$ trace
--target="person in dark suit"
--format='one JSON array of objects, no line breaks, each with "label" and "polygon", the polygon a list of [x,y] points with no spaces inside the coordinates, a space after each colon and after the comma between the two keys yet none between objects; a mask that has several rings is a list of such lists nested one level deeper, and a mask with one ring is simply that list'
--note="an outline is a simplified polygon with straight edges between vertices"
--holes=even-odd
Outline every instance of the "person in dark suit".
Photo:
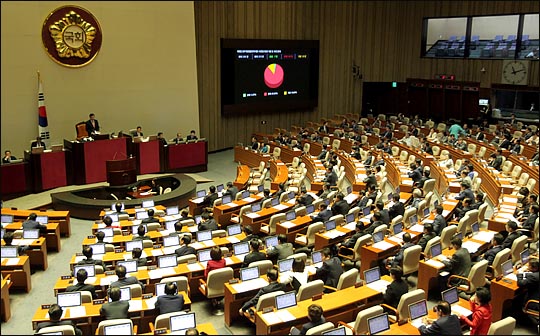
[{"label": "person in dark suit", "polygon": [[404,212],[405,212],[405,208],[404,204],[400,202],[400,196],[398,193],[394,193],[392,197],[393,201],[393,203],[391,207],[390,207],[388,211],[389,215],[390,218],[394,218],[398,216],[399,215],[403,216]]},{"label": "person in dark suit", "polygon": [[324,183],[322,189],[319,190],[316,195],[320,198],[325,199],[326,199],[328,195],[331,191],[330,186],[328,183]]},{"label": "person in dark suit", "polygon": [[[451,258],[448,260],[444,260],[442,261],[446,268],[451,274],[456,275],[467,278],[468,276],[472,265],[470,255],[467,249],[462,248],[462,239],[458,237],[454,237],[451,241],[451,245],[455,251]],[[455,280],[453,284],[456,286],[460,284],[461,280]]]},{"label": "person in dark suit", "polygon": [[473,210],[471,205],[472,201],[473,200],[469,198],[465,198],[462,202],[462,208],[456,208],[455,211],[456,221],[458,221],[462,219],[466,214],[468,212],[472,210]]},{"label": "person in dark suit", "polygon": [[28,217],[26,221],[23,222],[22,226],[23,230],[28,229],[39,229],[41,234],[47,233],[46,232],[47,226],[40,223],[36,221],[37,217],[36,213],[31,213]]},{"label": "person in dark suit", "polygon": [[446,220],[442,214],[444,210],[444,209],[441,205],[437,205],[435,208],[436,215],[432,224],[433,226],[433,231],[434,231],[436,235],[440,236],[440,235],[442,231],[447,225],[447,224]]},{"label": "person in dark suit", "polygon": [[309,322],[304,324],[301,329],[299,334],[302,335],[306,335],[307,331],[312,328],[320,325],[325,323],[326,321],[324,317],[322,316],[323,314],[323,310],[321,306],[316,304],[311,304],[308,308],[308,316]]},{"label": "person in dark suit", "polygon": [[408,173],[408,177],[412,179],[413,181],[413,183],[418,183],[420,180],[422,176],[422,172],[419,167],[417,167],[416,163],[411,163],[410,166],[411,171],[409,172]]},{"label": "person in dark suit", "polygon": [[325,160],[327,154],[329,150],[329,146],[327,145],[323,145],[322,148],[322,150],[317,157],[318,160]]},{"label": "person in dark suit", "polygon": [[371,199],[372,201],[371,205],[372,204],[374,204],[376,200],[377,196],[377,185],[371,185],[368,189],[367,187],[368,192],[367,196],[368,200]]},{"label": "person in dark suit", "polygon": [[372,217],[370,225],[362,231],[362,235],[363,235],[367,234],[372,235],[376,228],[384,224],[381,219],[381,215],[379,212],[375,212]]},{"label": "person in dark suit", "polygon": [[231,195],[233,201],[234,201],[238,192],[238,188],[231,182],[229,181],[226,186],[227,186],[226,190],[224,191],[222,195]]},{"label": "person in dark suit", "polygon": [[201,215],[202,219],[198,226],[198,231],[211,230],[217,230],[218,226],[216,222],[213,218],[211,218],[209,214],[205,212]]},{"label": "person in dark suit", "polygon": [[254,297],[247,301],[243,304],[239,311],[240,314],[243,315],[247,313],[250,307],[256,306],[260,297],[265,294],[283,290],[285,289],[285,285],[279,282],[278,281],[278,271],[274,269],[270,269],[267,273],[268,281],[269,279],[269,284],[261,288]]},{"label": "person in dark suit", "polygon": [[118,280],[111,283],[109,287],[121,287],[130,285],[135,284],[139,284],[144,291],[144,288],[146,286],[135,277],[133,276],[126,277],[126,267],[122,265],[117,265],[115,269],[115,272],[118,278]]},{"label": "person in dark suit", "polygon": [[132,136],[135,137],[142,137],[143,135],[142,128],[141,126],[137,126],[136,130],[132,133]]},{"label": "person in dark suit", "polygon": [[259,239],[259,236],[255,234],[253,234],[253,229],[251,225],[245,225],[244,227],[243,225],[242,231],[244,232],[245,236],[241,241],[242,242],[249,242],[254,239]]},{"label": "person in dark suit", "polygon": [[508,221],[505,227],[508,234],[502,244],[503,249],[507,248],[511,249],[513,243],[515,239],[516,239],[521,235],[519,231],[517,231],[518,229],[518,224],[511,220],[509,221]]},{"label": "person in dark suit", "polygon": [[391,257],[389,257],[386,261],[386,265],[390,265],[392,267],[401,266],[403,261],[404,255],[404,251],[408,248],[416,245],[410,241],[412,240],[410,233],[406,232],[405,232],[402,237],[403,240],[403,244],[398,252],[395,256]]},{"label": "person in dark suit", "polygon": [[305,206],[309,205],[313,203],[314,199],[311,195],[307,193],[307,191],[305,187],[302,187],[300,191],[300,194],[297,199],[297,203],[301,206]]},{"label": "person in dark suit", "polygon": [[334,203],[331,208],[333,216],[334,215],[342,214],[344,217],[348,212],[350,208],[350,207],[346,200],[344,200],[344,196],[343,193],[339,192],[336,196]]},{"label": "person in dark suit", "polygon": [[6,150],[5,152],[5,156],[2,159],[2,163],[11,163],[12,160],[16,160],[16,157],[11,155],[11,151],[10,150]]},{"label": "person in dark suit", "polygon": [[433,227],[431,223],[426,223],[423,227],[423,235],[418,242],[418,245],[420,245],[422,249],[422,251],[424,251],[429,240],[433,239],[436,235],[433,231]]},{"label": "person in dark suit", "polygon": [[94,113],[90,113],[89,115],[89,119],[90,120],[86,121],[86,130],[89,136],[90,135],[95,134],[95,133],[100,131],[100,128],[98,120],[96,119]]},{"label": "person in dark suit", "polygon": [[182,311],[184,303],[184,296],[177,293],[177,286],[176,282],[168,282],[165,286],[164,290],[165,294],[158,297],[155,303],[156,315]]},{"label": "person in dark suit", "polygon": [[158,132],[157,134],[157,138],[161,143],[163,146],[167,146],[168,145],[167,141],[163,136],[163,132]]},{"label": "person in dark suit", "polygon": [[93,250],[91,246],[86,246],[82,248],[82,253],[85,257],[86,258],[82,260],[77,263],[77,265],[97,265],[102,267],[104,271],[107,271],[108,269],[103,260],[95,259],[92,258],[93,254]]},{"label": "person in dark suit", "polygon": [[331,187],[332,186],[336,186],[337,184],[338,177],[337,175],[331,166],[328,166],[325,178],[324,177],[323,182],[329,183]]},{"label": "person in dark suit", "polygon": [[159,219],[154,217],[155,212],[154,211],[153,209],[149,209],[147,210],[148,218],[146,218],[141,221],[142,224],[155,223],[159,223]]},{"label": "person in dark suit", "polygon": [[482,255],[478,256],[478,261],[484,260],[488,260],[488,265],[492,265],[492,264],[497,253],[504,249],[503,248],[502,244],[504,240],[504,237],[499,233],[498,233],[493,236],[491,243],[492,246]]},{"label": "person in dark suit", "polygon": [[146,231],[145,226],[141,224],[137,227],[137,235],[133,235],[132,240],[151,240],[151,237],[147,235],[145,235]]},{"label": "person in dark suit", "polygon": [[318,128],[318,132],[323,133],[329,133],[329,131],[328,122],[326,121]]},{"label": "person in dark suit", "polygon": [[[517,281],[518,287],[523,288],[527,288],[527,292],[523,301],[523,305],[529,300],[539,300],[539,262],[538,258],[531,258],[529,261],[529,272],[525,273],[517,273]],[[539,311],[539,307],[537,303],[530,303],[528,309]]]},{"label": "person in dark suit", "polygon": [[319,211],[316,215],[312,217],[312,221],[313,223],[320,222],[326,222],[332,215],[332,210],[328,208],[328,207],[324,202],[319,205]]},{"label": "person in dark suit", "polygon": [[146,267],[147,265],[147,259],[146,257],[142,257],[142,249],[138,247],[132,249],[132,259],[137,261],[137,267]]},{"label": "person in dark suit", "polygon": [[357,241],[362,235],[362,231],[363,225],[361,222],[357,222],[355,228],[355,233],[350,237],[342,243],[338,243],[337,246],[338,248],[343,246],[344,247],[353,249]]},{"label": "person in dark suit", "polygon": [[71,285],[66,288],[66,292],[87,291],[88,291],[92,294],[92,298],[94,299],[98,298],[96,293],[95,288],[93,285],[86,284],[84,283],[87,278],[88,278],[88,274],[86,270],[84,269],[79,269],[76,275],[77,280],[77,284]]},{"label": "person in dark suit", "polygon": [[403,273],[403,269],[399,266],[394,266],[390,268],[390,274],[392,281],[388,286],[383,296],[384,302],[385,303],[395,308],[397,308],[401,297],[409,291],[407,282],[402,279]]},{"label": "person in dark suit", "polygon": [[497,150],[497,154],[493,153],[490,155],[491,161],[489,164],[489,166],[494,168],[495,169],[500,171],[503,163],[503,158],[502,151],[503,150],[499,149]]},{"label": "person in dark suit", "polygon": [[48,310],[49,316],[50,321],[46,322],[41,322],[37,324],[36,329],[36,333],[42,329],[48,327],[58,326],[62,326],[66,325],[69,326],[73,326],[76,335],[82,335],[82,331],[70,320],[61,321],[61,316],[62,318],[63,311],[62,307],[57,304],[52,304]]},{"label": "person in dark suit", "polygon": [[191,130],[189,135],[186,138],[186,140],[198,140],[198,136],[197,138],[195,130]]},{"label": "person in dark suit", "polygon": [[336,287],[340,276],[344,271],[341,265],[341,260],[337,257],[332,257],[330,248],[326,247],[322,249],[322,266],[316,270],[316,278],[323,280],[324,284],[331,287]]},{"label": "person in dark suit", "polygon": [[201,205],[204,207],[213,207],[214,202],[219,196],[217,192],[216,191],[216,187],[213,185],[209,187],[209,193],[205,196]]},{"label": "person in dark suit", "polygon": [[181,134],[182,133],[177,133],[177,134],[173,141],[176,145],[177,144],[184,142],[184,140]]},{"label": "person in dark suit", "polygon": [[181,245],[177,250],[176,248],[175,253],[178,257],[187,255],[191,254],[195,254],[196,256],[196,249],[188,245],[191,243],[191,237],[188,235],[183,235],[181,239]]},{"label": "person in dark suit", "polygon": [[479,210],[480,206],[484,204],[484,194],[481,192],[477,192],[475,196],[474,202],[471,204],[471,208],[474,210]]},{"label": "person in dark suit", "polygon": [[281,260],[286,258],[293,254],[294,254],[294,249],[293,244],[288,242],[286,234],[278,234],[278,245],[275,246],[267,250],[267,255],[269,259],[276,260]]},{"label": "person in dark suit", "polygon": [[38,136],[35,141],[34,140],[31,144],[31,149],[34,148],[44,147],[43,148],[45,151],[46,147],[45,142],[43,142],[40,136]]},{"label": "person in dark suit", "polygon": [[471,189],[471,185],[466,182],[461,182],[460,187],[461,185],[461,190],[459,194],[454,198],[457,200],[463,200],[466,198],[470,198],[472,201],[474,198],[474,193]]},{"label": "person in dark suit", "polygon": [[113,225],[113,219],[109,216],[107,215],[103,217],[103,224],[105,224],[105,227],[120,228],[120,226],[118,222],[116,225]]},{"label": "person in dark suit", "polygon": [[117,202],[114,207],[116,209],[114,209],[118,215],[125,214],[129,214],[126,211],[122,210],[122,203],[118,202]]},{"label": "person in dark suit", "polygon": [[129,301],[120,301],[121,292],[119,287],[115,287],[111,285],[108,291],[108,295],[112,302],[105,302],[100,309],[100,315],[104,317],[105,320],[118,319],[128,319]]},{"label": "person in dark suit", "polygon": [[[3,246],[13,246],[12,243],[12,242],[14,238],[14,233],[10,231],[4,233],[3,240],[5,245]],[[26,245],[17,245],[17,252],[19,256],[21,255],[25,255],[27,250],[31,249],[30,248],[30,246]]]},{"label": "person in dark suit", "polygon": [[390,217],[388,209],[384,209],[384,203],[381,201],[377,201],[375,205],[376,207],[375,211],[380,213],[382,222],[387,225],[390,223]]},{"label": "person in dark suit", "polygon": [[259,251],[260,245],[260,241],[257,239],[252,239],[249,243],[250,247],[250,251],[244,258],[242,265],[243,268],[248,267],[250,263],[257,261],[265,260],[267,259],[265,253]]},{"label": "person in dark suit", "polygon": [[528,216],[522,224],[522,228],[525,229],[533,231],[535,223],[538,218],[539,209],[538,205],[532,204],[534,205],[530,205],[529,210],[529,214]]},{"label": "person in dark suit", "polygon": [[373,170],[369,168],[370,169],[366,169],[366,173],[367,177],[362,181],[366,184],[366,190],[368,190],[373,186],[377,187],[377,182],[376,177],[373,172]]},{"label": "person in dark suit", "polygon": [[423,172],[423,174],[419,181],[417,182],[415,186],[416,186],[419,188],[423,189],[424,185],[425,182],[430,179],[430,171],[429,167],[426,167]]},{"label": "person in dark suit", "polygon": [[[450,304],[446,301],[439,301],[434,309],[438,317],[436,321],[432,321],[425,317],[423,318],[425,324],[420,326],[418,329],[421,335],[424,336],[432,335],[436,336],[445,335],[462,335],[459,317],[455,315],[451,314],[451,308]],[[424,325],[428,323],[428,326]]]}]

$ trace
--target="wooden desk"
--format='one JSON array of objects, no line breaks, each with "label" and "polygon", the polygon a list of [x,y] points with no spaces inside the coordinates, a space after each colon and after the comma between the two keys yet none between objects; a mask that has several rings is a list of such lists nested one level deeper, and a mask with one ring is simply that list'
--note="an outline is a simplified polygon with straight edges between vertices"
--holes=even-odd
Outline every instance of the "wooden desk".
[{"label": "wooden desk", "polygon": [[29,293],[32,287],[31,284],[31,280],[30,261],[28,256],[19,256],[18,259],[18,263],[14,265],[7,265],[8,258],[3,259],[1,265],[1,272],[4,279],[9,273],[11,281],[11,287],[17,289],[22,289]]},{"label": "wooden desk", "polygon": [[239,214],[241,207],[260,201],[263,197],[258,194],[251,194],[249,198],[242,199],[237,201],[233,201],[227,204],[223,205],[219,205],[213,208],[213,216],[216,221],[222,228],[228,226],[229,223],[233,214]]},{"label": "wooden desk", "polygon": [[[197,323],[196,328],[199,332],[199,333],[204,332],[209,335],[218,335],[218,334],[214,327],[212,323],[201,323],[203,324],[198,324]],[[138,335],[154,335],[154,333],[153,332],[150,332],[146,333],[138,333]],[[163,334],[166,334],[164,335],[170,334],[170,330],[167,330],[167,332]]]},{"label": "wooden desk", "polygon": [[271,183],[271,189],[277,190],[278,189],[280,184],[286,182],[288,179],[288,169],[286,165],[282,161],[278,160],[273,160],[271,161],[270,162],[270,176],[272,180]]},{"label": "wooden desk", "polygon": [[[506,316],[509,316],[504,312],[511,308],[512,302],[517,294],[523,290],[525,290],[518,287],[517,282],[511,279],[507,279],[504,278],[500,280],[492,280],[490,288],[492,299],[491,303],[492,305],[492,321],[495,322],[500,320]],[[510,283],[505,282],[505,280],[508,280]]]},{"label": "wooden desk", "polygon": [[344,240],[355,231],[355,227],[356,223],[352,222],[345,226],[338,226],[334,229],[342,233],[342,235],[336,237],[328,236],[328,232],[319,233],[319,232],[315,234],[315,241],[314,250],[319,250],[323,248],[328,246],[333,245]]},{"label": "wooden desk", "polygon": [[287,235],[287,242],[294,243],[295,238],[296,234],[306,230],[305,229],[312,223],[312,218],[308,215],[304,216],[301,216],[289,222],[278,223],[276,226],[276,235],[283,234]]},{"label": "wooden desk", "polygon": [[[48,269],[48,264],[46,243],[46,239],[44,237],[40,237],[27,245],[31,248],[26,251],[26,255],[28,255],[30,259],[30,264],[32,269],[38,268],[44,270]],[[19,245],[20,239],[13,239],[13,245]],[[2,239],[1,245],[4,246],[5,244]]]},{"label": "wooden desk", "polygon": [[233,183],[238,189],[239,190],[244,190],[247,186],[249,180],[250,174],[250,168],[246,165],[240,165],[238,166],[237,167],[237,176],[234,182]]},{"label": "wooden desk", "polygon": [[[136,209],[134,208],[127,208],[124,210],[130,217],[134,217],[136,212]],[[165,211],[166,209],[166,207],[162,205],[155,205],[154,208],[158,211]],[[99,212],[99,217],[102,217],[106,215],[110,211],[110,209],[107,211],[103,210]],[[111,204],[115,204],[116,202],[111,201]],[[122,201],[119,202],[122,203]],[[145,210],[147,210],[146,207]]]},{"label": "wooden desk", "polygon": [[294,199],[287,201],[289,202],[280,203],[283,209],[279,209],[274,207],[265,208],[256,213],[243,214],[242,221],[242,225],[251,225],[253,229],[253,234],[258,234],[260,231],[261,223],[266,222],[270,219],[271,216],[277,213],[286,212],[292,209],[296,200]]},{"label": "wooden desk", "polygon": [[[258,292],[260,288],[266,286],[266,284],[246,291],[238,292],[235,288],[235,284],[232,285],[228,283],[224,283],[224,315],[225,325],[230,326],[236,320],[243,317],[239,314],[239,310],[246,301],[250,299]],[[265,275],[260,278],[264,278],[268,282],[266,275]]]},{"label": "wooden desk", "polygon": [[[58,252],[61,250],[60,230],[59,223],[48,223],[45,236],[46,240],[46,245],[48,250],[52,250]],[[4,227],[7,233],[9,231],[13,232],[17,230],[22,230],[22,222],[14,222]]]},{"label": "wooden desk", "polygon": [[1,310],[0,314],[2,318],[2,321],[6,322],[10,319],[11,315],[9,289],[11,286],[11,280],[7,279],[3,276],[2,278],[1,285],[1,294],[0,298],[1,300],[1,304],[0,306]]},{"label": "wooden desk", "polygon": [[[324,314],[326,321],[336,323],[339,321],[353,321],[360,310],[367,308],[372,305],[379,303],[382,298],[382,294],[366,286],[362,286],[357,288],[351,287],[335,292],[323,295],[322,299],[316,301],[306,300],[298,302],[297,306],[287,308],[288,312],[294,316],[296,320],[285,322],[281,322],[274,324],[269,323],[264,317],[266,315],[261,312],[257,312],[255,316],[256,330],[256,335],[281,335],[288,334],[289,330],[292,325],[301,328],[302,325],[308,321],[307,314],[307,309],[311,304],[316,303],[324,307]],[[383,280],[391,281],[390,277],[384,275]]]},{"label": "wooden desk", "polygon": [[385,258],[396,255],[396,254],[401,247],[399,244],[386,238],[383,240],[393,245],[391,247],[385,250],[378,249],[372,245],[368,245],[362,246],[360,253],[361,266],[359,275],[362,280],[364,276],[364,271],[374,267],[378,266],[378,261]]},{"label": "wooden desk", "polygon": [[69,211],[46,211],[24,210],[14,210],[10,208],[2,208],[1,213],[4,214],[13,215],[15,220],[20,221],[26,220],[28,216],[32,213],[36,213],[37,216],[47,216],[50,223],[51,222],[58,222],[60,225],[60,232],[61,236],[65,237],[69,237],[71,233],[70,222],[70,215]]},{"label": "wooden desk", "polygon": [[253,151],[248,148],[244,147],[236,146],[234,149],[234,161],[238,162],[242,164],[246,165],[251,168],[258,167],[261,161],[263,161],[267,164],[271,157],[270,154],[263,154]]}]

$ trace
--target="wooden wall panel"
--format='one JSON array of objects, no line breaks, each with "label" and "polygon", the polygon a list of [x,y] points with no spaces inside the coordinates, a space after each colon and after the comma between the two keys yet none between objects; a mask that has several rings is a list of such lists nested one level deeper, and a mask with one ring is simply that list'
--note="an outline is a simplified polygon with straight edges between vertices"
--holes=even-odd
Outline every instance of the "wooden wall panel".
[{"label": "wooden wall panel", "polygon": [[[454,73],[457,81],[478,81],[484,89],[500,82],[502,60],[475,60],[429,59],[420,58],[421,47],[422,17],[433,17],[498,14],[540,11],[540,4],[536,1],[464,1],[229,1],[194,1],[196,28],[200,123],[201,135],[208,138],[210,151],[231,147],[238,142],[248,142],[251,132],[272,132],[275,127],[288,128],[292,125],[303,125],[305,121],[318,120],[322,117],[332,117],[336,114],[361,112],[362,81],[385,82],[394,81],[405,82],[407,78],[422,78],[431,79],[437,73]],[[311,111],[303,111],[288,113],[260,114],[253,110],[251,114],[222,117],[220,111],[220,75],[219,44],[220,38],[320,39],[319,107]],[[531,62],[530,86],[539,86],[539,62]],[[353,80],[351,67],[353,63],[359,66],[363,80]],[[486,69],[486,73],[481,73],[482,66]],[[262,119],[267,121],[266,125],[261,124]]]}]

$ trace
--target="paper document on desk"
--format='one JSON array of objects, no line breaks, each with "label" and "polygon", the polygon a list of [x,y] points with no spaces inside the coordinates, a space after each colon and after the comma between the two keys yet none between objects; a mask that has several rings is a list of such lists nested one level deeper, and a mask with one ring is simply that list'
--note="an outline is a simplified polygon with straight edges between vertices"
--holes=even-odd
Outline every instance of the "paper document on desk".
[{"label": "paper document on desk", "polygon": [[155,308],[155,304],[157,300],[158,297],[156,296],[151,297],[153,298],[147,299],[145,301],[146,305],[148,309],[153,309]]},{"label": "paper document on desk", "polygon": [[420,326],[424,325],[422,318],[418,318],[414,320],[413,320],[409,323],[412,323],[410,324],[417,328],[420,328]]},{"label": "paper document on desk", "polygon": [[503,198],[503,202],[514,203],[518,202],[517,201],[517,197],[513,197],[505,196]]},{"label": "paper document on desk", "polygon": [[351,193],[352,194],[348,194],[345,198],[344,196],[344,200],[346,200],[348,204],[350,204],[359,197],[358,196],[358,195]]},{"label": "paper document on desk", "polygon": [[11,266],[16,265],[19,263],[20,259],[20,258],[16,257],[18,258],[7,258],[7,261],[5,265],[7,266]]},{"label": "paper document on desk", "polygon": [[[118,276],[116,275],[110,275],[112,276],[107,276],[103,278],[100,279],[100,286],[108,286],[113,282],[118,280]],[[89,277],[88,279],[90,279]]]},{"label": "paper document on desk", "polygon": [[163,217],[164,221],[166,221],[179,220],[181,217],[181,215],[179,214],[175,215],[167,215]]},{"label": "paper document on desk", "polygon": [[196,198],[191,201],[194,203],[199,204],[203,202],[204,201],[204,197],[198,197],[200,198]]},{"label": "paper document on desk", "polygon": [[279,317],[276,312],[268,312],[270,313],[266,313],[262,314],[263,319],[265,320],[267,325],[272,325],[280,323],[281,321]]},{"label": "paper document on desk", "polygon": [[175,252],[175,250],[180,246],[168,246],[170,247],[165,247],[162,249],[164,254],[174,254]]},{"label": "paper document on desk", "polygon": [[138,219],[134,219],[132,222],[132,226],[139,225],[142,223],[142,220]]},{"label": "paper document on desk", "polygon": [[248,217],[251,218],[256,218],[261,216],[256,212],[251,212],[253,213],[244,214]]},{"label": "paper document on desk", "polygon": [[153,249],[151,252],[152,256],[159,256],[163,255],[163,251],[160,249]]},{"label": "paper document on desk", "polygon": [[465,316],[469,316],[472,315],[472,311],[457,304],[455,304],[451,306],[451,309],[452,313],[456,314],[460,314]]},{"label": "paper document on desk", "polygon": [[268,283],[265,279],[261,278],[256,278],[258,279],[255,279],[231,285],[231,286],[235,291],[240,293],[245,292],[252,290],[261,288],[267,285],[268,285]]},{"label": "paper document on desk", "polygon": [[202,265],[198,263],[196,263],[188,264],[190,263],[186,264],[188,269],[192,272],[199,271],[203,269]]},{"label": "paper document on desk", "polygon": [[493,239],[494,235],[497,232],[491,231],[482,231],[475,233],[472,237],[473,239],[485,242],[489,242]]},{"label": "paper document on desk", "polygon": [[499,213],[498,212],[497,217],[499,217],[514,221],[514,222],[519,223],[519,221],[512,215],[514,214],[508,213]]},{"label": "paper document on desk", "polygon": [[332,239],[345,235],[345,233],[337,230],[330,230],[332,231],[325,232],[323,235],[326,237],[330,239]]},{"label": "paper document on desk", "polygon": [[467,241],[462,243],[462,247],[466,249],[472,254],[476,253],[481,245],[482,244],[470,241]]},{"label": "paper document on desk", "polygon": [[390,283],[391,282],[389,282],[385,280],[378,280],[366,285],[368,287],[376,291],[381,292],[381,293],[386,291],[386,289]]},{"label": "paper document on desk", "polygon": [[204,244],[205,247],[212,247],[216,245],[214,241],[212,240],[208,240],[201,243]]},{"label": "paper document on desk", "polygon": [[512,274],[509,274],[503,277],[511,280],[517,281],[517,275],[514,273],[510,273]]},{"label": "paper document on desk", "polygon": [[426,260],[425,263],[433,267],[438,268],[443,268],[445,265],[441,262],[437,260],[433,259],[428,259],[430,260]]},{"label": "paper document on desk", "polygon": [[279,224],[279,225],[285,228],[290,228],[295,226],[296,224],[292,222],[288,221],[286,221]]},{"label": "paper document on desk", "polygon": [[254,202],[256,199],[252,197],[249,197],[242,199],[246,202]]},{"label": "paper document on desk", "polygon": [[70,307],[65,309],[68,310],[69,310],[69,317],[72,318],[82,317],[87,315],[85,306],[76,306],[74,307]]},{"label": "paper document on desk", "polygon": [[443,217],[447,217],[450,213],[450,212],[449,210],[445,210],[443,209],[442,215]]},{"label": "paper document on desk", "polygon": [[296,317],[290,313],[287,309],[281,309],[276,312],[276,314],[281,321],[284,322],[291,321],[296,319]]},{"label": "paper document on desk", "polygon": [[129,300],[129,310],[130,312],[135,311],[141,311],[142,309],[142,300]]},{"label": "paper document on desk", "polygon": [[229,236],[225,238],[232,244],[237,243],[241,241],[236,237],[233,236]]},{"label": "paper document on desk", "polygon": [[204,248],[206,246],[202,243],[196,242],[195,243],[191,243],[190,246],[197,250],[200,249]]},{"label": "paper document on desk", "polygon": [[403,241],[400,237],[396,236],[392,236],[387,239],[400,244],[404,242]]},{"label": "paper document on desk", "polygon": [[343,228],[345,228],[349,230],[355,230],[356,226],[356,222],[352,221],[354,222],[351,222],[343,226]]},{"label": "paper document on desk", "polygon": [[76,256],[75,259],[75,263],[77,263],[85,259],[87,257],[83,256]]},{"label": "paper document on desk", "polygon": [[247,254],[246,252],[245,254],[235,255],[237,258],[243,262],[245,257]]},{"label": "paper document on desk", "polygon": [[288,206],[283,204],[279,204],[272,207],[277,210],[283,210],[287,208],[288,208]]},{"label": "paper document on desk", "polygon": [[383,241],[378,242],[373,244],[372,246],[375,248],[382,250],[386,250],[393,247],[394,245],[388,242],[383,240]]},{"label": "paper document on desk", "polygon": [[409,228],[409,230],[416,232],[423,232],[423,227],[424,229],[423,225],[417,224],[414,225]]}]

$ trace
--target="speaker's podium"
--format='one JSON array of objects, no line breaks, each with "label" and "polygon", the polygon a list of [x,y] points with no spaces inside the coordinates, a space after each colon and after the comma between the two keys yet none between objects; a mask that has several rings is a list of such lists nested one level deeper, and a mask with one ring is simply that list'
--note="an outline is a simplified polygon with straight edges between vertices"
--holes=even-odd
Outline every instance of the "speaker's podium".
[{"label": "speaker's podium", "polygon": [[131,185],[137,181],[137,172],[136,157],[131,157],[126,159],[120,160],[106,160],[106,167],[107,181],[111,187],[117,187]]}]

